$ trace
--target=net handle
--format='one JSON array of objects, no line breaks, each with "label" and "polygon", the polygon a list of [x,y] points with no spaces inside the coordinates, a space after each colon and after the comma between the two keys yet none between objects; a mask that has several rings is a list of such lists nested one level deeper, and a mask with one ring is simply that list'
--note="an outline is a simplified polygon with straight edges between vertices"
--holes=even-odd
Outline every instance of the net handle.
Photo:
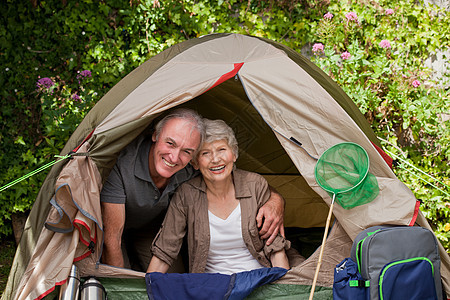
[{"label": "net handle", "polygon": [[333,193],[333,196],[331,206],[330,206],[328,215],[326,223],[325,231],[323,236],[322,245],[321,247],[317,265],[316,268],[314,277],[313,282],[310,293],[309,300],[312,300],[314,294],[319,272],[321,266],[323,254],[327,238],[328,232],[329,227],[333,210],[335,199],[336,194]]}]

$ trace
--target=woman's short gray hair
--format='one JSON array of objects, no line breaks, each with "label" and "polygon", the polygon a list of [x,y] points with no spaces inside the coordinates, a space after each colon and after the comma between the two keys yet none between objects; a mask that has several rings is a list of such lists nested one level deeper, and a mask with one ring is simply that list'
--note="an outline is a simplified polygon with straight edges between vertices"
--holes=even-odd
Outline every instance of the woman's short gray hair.
[{"label": "woman's short gray hair", "polygon": [[227,125],[224,121],[219,119],[215,120],[212,120],[204,118],[205,130],[205,137],[204,142],[209,143],[220,140],[226,140],[236,158],[238,157],[238,143],[236,138],[234,132],[231,127]]}]

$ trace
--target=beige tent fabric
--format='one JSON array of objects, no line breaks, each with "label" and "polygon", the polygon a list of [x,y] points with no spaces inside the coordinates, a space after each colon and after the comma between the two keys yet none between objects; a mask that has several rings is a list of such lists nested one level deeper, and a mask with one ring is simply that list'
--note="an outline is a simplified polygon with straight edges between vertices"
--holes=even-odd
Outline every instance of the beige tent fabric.
[{"label": "beige tent fabric", "polygon": [[223,75],[233,70],[236,63],[265,59],[272,56],[279,55],[287,57],[283,52],[262,41],[246,36],[233,34],[220,39],[216,39],[191,47],[165,64],[140,85],[136,90],[129,94],[95,130],[95,135],[111,128],[119,126],[125,123],[150,114],[156,114],[192,99],[208,90]]},{"label": "beige tent fabric", "polygon": [[[14,299],[34,299],[53,290],[56,285],[60,285],[67,279],[73,262],[84,258],[93,254],[88,246],[92,241],[95,246],[94,251],[98,255],[103,237],[101,229],[101,214],[99,192],[101,188],[101,179],[95,166],[87,156],[74,156],[65,167],[57,180],[55,196],[52,200],[56,205],[52,207],[46,222],[47,227],[43,229],[27,268],[15,293]],[[79,149],[79,153],[86,152],[89,147],[87,142]]]},{"label": "beige tent fabric", "polygon": [[[330,196],[317,185],[314,175],[314,169],[316,161],[313,157],[318,158],[326,150],[339,142],[354,142],[365,148],[370,158],[370,172],[376,176],[380,187],[380,194],[375,200],[366,205],[346,210],[337,205],[334,213],[352,239],[362,230],[371,226],[382,224],[408,225],[413,218],[416,200],[413,194],[403,183],[399,181],[365,135],[348,115],[304,70],[293,64],[283,55],[258,64],[256,61],[247,63],[243,66],[239,74],[250,100],[276,134],[280,142],[302,175],[315,192],[324,198],[327,203],[331,204]],[[303,150],[290,140],[290,136],[302,142]],[[283,70],[276,73],[276,83],[272,74],[278,70]]]},{"label": "beige tent fabric", "polygon": [[[317,282],[318,286],[332,287],[334,276],[334,269],[337,264],[341,262],[344,258],[349,257],[352,245],[352,241],[346,233],[342,226],[336,221],[329,234],[325,245],[321,267]],[[290,269],[285,276],[276,282],[282,284],[292,284],[311,285],[314,277],[320,252],[320,246],[309,258],[300,264]]]},{"label": "beige tent fabric", "polygon": [[[124,99],[117,107],[95,130],[96,134],[139,118],[145,117],[147,115],[160,113],[170,108],[190,100],[201,94],[211,87],[223,74],[233,70],[233,64],[207,65],[191,64],[187,63],[183,64],[176,64],[176,72],[173,72],[175,63],[170,62],[152,75],[137,89]],[[190,76],[191,72],[197,76]]]},{"label": "beige tent fabric", "polygon": [[[34,253],[17,289],[14,299],[35,299],[42,295],[52,291],[56,285],[62,284],[68,277],[75,255],[80,234],[76,231],[70,234],[56,234],[44,228],[42,232]],[[64,255],[55,255],[55,253],[64,253]]]},{"label": "beige tent fabric", "polygon": [[103,277],[126,278],[144,278],[146,273],[136,271],[129,269],[121,268],[107,265],[99,263],[93,257],[89,257],[86,259],[75,263],[79,268],[81,277],[86,277],[90,276]]}]

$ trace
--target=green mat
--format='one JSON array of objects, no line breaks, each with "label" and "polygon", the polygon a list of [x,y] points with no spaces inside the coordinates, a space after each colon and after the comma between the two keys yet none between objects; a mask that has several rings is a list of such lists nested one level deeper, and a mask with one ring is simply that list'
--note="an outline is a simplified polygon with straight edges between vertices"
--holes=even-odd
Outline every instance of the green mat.
[{"label": "green mat", "polygon": [[[269,284],[258,288],[253,291],[246,299],[257,300],[269,299],[284,300],[296,299],[297,300],[308,300],[310,295],[311,286],[307,285],[281,284]],[[320,287],[316,287],[314,295],[314,300],[333,300],[332,292],[332,288]]]},{"label": "green mat", "polygon": [[[130,279],[108,278],[99,278],[99,280],[103,285],[107,292],[108,300],[123,300],[148,299],[145,282],[145,279]],[[310,298],[309,297],[311,286],[286,284],[268,284],[254,290],[246,299],[256,300],[260,299],[263,300],[270,299],[283,300],[296,299],[301,300]],[[317,287],[314,296],[314,300],[325,300],[332,299],[332,288]]]},{"label": "green mat", "polygon": [[[148,299],[145,282],[144,278],[140,279],[104,278],[99,278],[99,280],[106,289],[108,300],[129,300]],[[264,300],[268,299],[283,300],[307,300],[309,297],[311,286],[307,285],[279,284],[268,284],[254,290],[246,299],[253,300]],[[332,288],[320,287],[316,287],[314,295],[314,300],[332,300]],[[45,298],[46,300],[53,299],[58,299],[59,287]]]},{"label": "green mat", "polygon": [[108,300],[123,300],[144,299],[148,299],[146,288],[145,279],[133,279],[111,278],[99,278],[99,280],[105,288],[107,293]]}]

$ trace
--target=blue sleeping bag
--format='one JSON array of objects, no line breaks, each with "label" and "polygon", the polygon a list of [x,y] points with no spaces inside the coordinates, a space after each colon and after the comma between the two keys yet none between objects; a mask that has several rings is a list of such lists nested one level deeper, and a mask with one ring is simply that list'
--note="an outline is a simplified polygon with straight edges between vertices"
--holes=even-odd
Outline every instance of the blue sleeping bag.
[{"label": "blue sleeping bag", "polygon": [[186,274],[172,273],[167,274],[155,272],[151,273],[147,273],[145,277],[148,295],[150,300],[180,300],[185,299],[208,300],[223,299],[232,300],[243,299],[251,293],[255,288],[274,281],[285,275],[288,270],[283,268],[273,267],[275,268],[264,268],[241,272],[228,275],[216,273],[184,273]]}]

